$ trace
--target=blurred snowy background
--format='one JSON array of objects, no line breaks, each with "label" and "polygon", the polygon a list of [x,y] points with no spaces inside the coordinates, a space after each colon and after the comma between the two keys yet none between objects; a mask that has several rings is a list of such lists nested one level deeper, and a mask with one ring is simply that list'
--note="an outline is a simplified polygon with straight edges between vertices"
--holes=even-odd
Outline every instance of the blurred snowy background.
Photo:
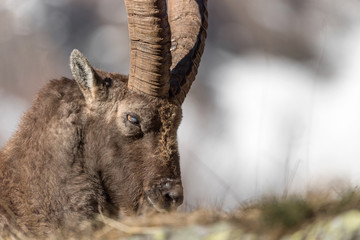
[{"label": "blurred snowy background", "polygon": [[[207,44],[197,79],[184,104],[184,118],[179,131],[181,162],[185,192],[185,208],[201,205],[231,208],[245,201],[255,199],[264,194],[277,194],[300,193],[319,185],[330,187],[345,183],[356,187],[360,182],[360,3],[356,0],[225,0],[221,1],[209,0],[209,27]],[[67,59],[72,49],[79,48],[95,67],[128,74],[129,62],[129,47],[126,17],[123,0],[0,0],[0,147],[4,146],[14,132],[23,113],[28,109],[35,94],[50,78],[71,77]]]}]

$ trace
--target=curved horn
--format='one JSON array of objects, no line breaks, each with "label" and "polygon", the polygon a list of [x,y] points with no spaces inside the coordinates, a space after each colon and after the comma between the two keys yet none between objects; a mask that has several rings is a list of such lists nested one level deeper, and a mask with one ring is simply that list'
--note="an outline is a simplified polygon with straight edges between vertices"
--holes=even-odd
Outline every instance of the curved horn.
[{"label": "curved horn", "polygon": [[172,57],[171,75],[170,86],[170,93],[171,97],[175,97],[182,104],[196,76],[197,72],[204,49],[207,32],[206,32],[208,24],[207,19],[208,15],[207,10],[207,0],[169,0],[169,19],[172,37],[171,41],[172,43],[171,51]]},{"label": "curved horn", "polygon": [[170,31],[167,14],[166,0],[125,0],[125,3],[128,15],[128,24],[130,39],[130,70],[128,84],[129,89],[142,93],[158,97],[168,97],[169,91],[170,68],[171,62],[170,45],[171,47],[170,36]]}]

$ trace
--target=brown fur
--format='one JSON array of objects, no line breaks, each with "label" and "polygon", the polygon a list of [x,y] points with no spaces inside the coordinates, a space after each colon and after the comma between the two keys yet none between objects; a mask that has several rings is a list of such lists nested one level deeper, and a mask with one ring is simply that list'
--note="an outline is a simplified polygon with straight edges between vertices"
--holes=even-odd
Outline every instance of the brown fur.
[{"label": "brown fur", "polygon": [[37,234],[47,233],[70,223],[76,224],[80,220],[92,218],[94,214],[101,213],[114,217],[144,212],[151,208],[161,211],[174,209],[182,203],[183,198],[177,142],[177,131],[182,116],[181,105],[195,78],[206,39],[207,17],[207,0],[173,1],[169,0],[170,12],[170,23],[167,16],[167,0],[124,0],[128,11],[131,55],[130,60],[130,77],[94,70],[85,57],[77,50],[73,50],[70,57],[70,66],[74,79],[53,80],[43,88],[37,96],[31,108],[24,116],[17,132],[0,153],[0,233],[6,228],[11,231],[13,227]]},{"label": "brown fur", "polygon": [[[166,208],[167,204],[159,195],[159,190],[154,190],[169,179],[181,187],[180,173],[176,134],[181,118],[181,107],[168,100],[138,94],[127,89],[127,77],[119,74],[112,74],[99,71],[94,71],[96,83],[92,90],[96,94],[92,97],[88,95],[81,84],[69,79],[53,80],[44,87],[37,96],[30,110],[24,115],[18,131],[0,153],[0,216],[0,231],[10,223],[34,233],[45,233],[62,226],[67,222],[90,218],[100,211],[111,216],[135,214],[150,205],[147,198],[155,199],[158,206]],[[134,125],[126,119],[128,113],[136,116],[140,122],[139,126]],[[111,86],[107,88],[104,81],[111,79]]]}]

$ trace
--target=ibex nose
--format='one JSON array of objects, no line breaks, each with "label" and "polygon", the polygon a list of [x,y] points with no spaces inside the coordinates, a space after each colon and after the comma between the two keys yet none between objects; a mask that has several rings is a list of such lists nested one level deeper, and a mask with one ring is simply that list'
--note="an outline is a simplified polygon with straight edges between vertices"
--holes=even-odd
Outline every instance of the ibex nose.
[{"label": "ibex nose", "polygon": [[178,184],[172,185],[171,182],[166,182],[162,190],[162,194],[165,199],[165,201],[169,202],[173,207],[177,207],[181,205],[183,202],[183,189],[181,184]]},{"label": "ibex nose", "polygon": [[169,179],[167,179],[161,183],[154,186],[151,190],[147,192],[147,198],[149,202],[153,207],[159,211],[163,211],[165,210],[167,211],[176,209],[179,206],[183,203],[183,189],[180,181]]}]

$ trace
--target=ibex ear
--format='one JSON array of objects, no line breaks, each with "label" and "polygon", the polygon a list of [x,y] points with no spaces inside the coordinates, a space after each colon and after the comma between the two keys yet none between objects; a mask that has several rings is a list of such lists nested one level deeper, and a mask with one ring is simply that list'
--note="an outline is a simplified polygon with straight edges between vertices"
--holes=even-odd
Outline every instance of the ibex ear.
[{"label": "ibex ear", "polygon": [[97,83],[96,74],[93,68],[88,61],[82,54],[79,50],[75,49],[71,52],[70,59],[70,67],[74,78],[80,87],[86,98],[90,98],[93,99],[95,98],[96,88]]}]

